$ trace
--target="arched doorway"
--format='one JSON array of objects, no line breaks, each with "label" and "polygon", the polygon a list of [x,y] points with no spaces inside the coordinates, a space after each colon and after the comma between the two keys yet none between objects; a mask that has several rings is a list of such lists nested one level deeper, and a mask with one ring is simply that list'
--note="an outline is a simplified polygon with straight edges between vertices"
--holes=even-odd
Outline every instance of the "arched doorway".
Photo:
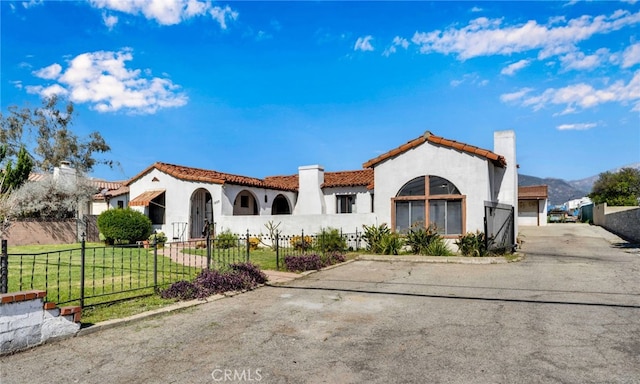
[{"label": "arched doorway", "polygon": [[272,210],[271,215],[282,215],[291,214],[291,208],[288,199],[283,195],[279,193],[273,201],[272,206]]},{"label": "arched doorway", "polygon": [[233,210],[233,215],[259,215],[257,200],[253,194],[247,190],[242,190],[236,197],[234,201]]},{"label": "arched doorway", "polygon": [[190,229],[190,238],[201,238],[203,232],[205,219],[212,223],[214,222],[213,213],[212,198],[210,193],[205,189],[202,188],[198,189],[192,194],[190,202],[190,221],[189,225]]}]

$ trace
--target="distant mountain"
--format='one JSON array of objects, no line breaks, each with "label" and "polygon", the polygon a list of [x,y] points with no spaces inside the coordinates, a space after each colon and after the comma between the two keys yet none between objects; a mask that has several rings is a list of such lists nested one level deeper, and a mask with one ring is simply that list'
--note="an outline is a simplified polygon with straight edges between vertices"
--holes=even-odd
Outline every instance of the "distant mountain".
[{"label": "distant mountain", "polygon": [[[578,180],[568,181],[567,183],[577,189],[585,191],[591,191],[596,180],[598,179],[599,175],[595,175],[590,177]],[[640,163],[635,163],[615,169],[609,170],[609,172],[617,172],[623,168],[632,168],[640,170]]]},{"label": "distant mountain", "polygon": [[[566,181],[562,179],[548,178],[542,178],[526,175],[519,175],[519,186],[548,185],[549,205],[560,205],[570,200],[577,199],[586,196],[591,192],[593,185],[600,174],[578,180]],[[615,169],[609,170],[609,172],[617,172],[623,168],[631,168],[640,169],[640,163],[635,163]]]},{"label": "distant mountain", "polygon": [[519,186],[546,185],[548,186],[548,199],[550,205],[560,205],[570,200],[577,199],[586,196],[589,192],[575,187],[563,179],[547,178],[542,178],[519,174]]}]

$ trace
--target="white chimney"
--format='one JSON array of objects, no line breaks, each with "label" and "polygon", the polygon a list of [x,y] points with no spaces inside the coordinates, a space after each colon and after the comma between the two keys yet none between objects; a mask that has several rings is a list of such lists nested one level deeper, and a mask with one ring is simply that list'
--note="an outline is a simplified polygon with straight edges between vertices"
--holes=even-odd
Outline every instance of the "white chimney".
[{"label": "white chimney", "polygon": [[293,213],[297,215],[314,214],[324,214],[326,210],[323,193],[322,192],[321,186],[324,182],[324,169],[319,165],[311,165],[309,166],[303,166],[299,167],[299,186],[297,202]]}]

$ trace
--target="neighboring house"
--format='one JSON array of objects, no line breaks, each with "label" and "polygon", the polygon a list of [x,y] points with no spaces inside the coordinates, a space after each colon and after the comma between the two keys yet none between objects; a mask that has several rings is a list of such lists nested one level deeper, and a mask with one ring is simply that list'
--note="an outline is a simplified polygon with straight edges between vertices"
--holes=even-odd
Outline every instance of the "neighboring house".
[{"label": "neighboring house", "polygon": [[547,224],[548,194],[548,185],[539,185],[537,186],[522,186],[518,188],[518,224],[524,226],[543,226]]},{"label": "neighboring house", "polygon": [[[510,220],[509,235],[515,238],[517,223],[512,219],[517,216],[517,176],[515,150],[515,135],[512,130],[494,133],[494,152],[434,135],[429,132],[363,164],[363,170],[327,172],[319,165],[299,167],[297,175],[267,177],[261,179],[159,162],[153,164],[124,184],[131,191],[129,205],[150,217],[156,229],[165,232],[170,239],[183,240],[201,237],[205,219],[216,224],[216,231],[229,230],[236,233],[264,233],[268,222],[279,223],[281,233],[316,233],[326,227],[341,228],[346,234],[362,230],[362,226],[386,223],[395,231],[405,231],[413,226],[434,223],[445,237],[453,239],[467,232],[483,231],[485,216],[489,216],[490,232],[495,219]],[[509,218],[498,218],[497,211],[508,212]]]},{"label": "neighboring house", "polygon": [[88,182],[96,187],[97,193],[93,195],[90,204],[89,202],[88,214],[93,215],[97,215],[111,208],[124,208],[128,206],[129,200],[129,187],[125,186],[123,182],[112,182],[95,179],[90,179]]}]

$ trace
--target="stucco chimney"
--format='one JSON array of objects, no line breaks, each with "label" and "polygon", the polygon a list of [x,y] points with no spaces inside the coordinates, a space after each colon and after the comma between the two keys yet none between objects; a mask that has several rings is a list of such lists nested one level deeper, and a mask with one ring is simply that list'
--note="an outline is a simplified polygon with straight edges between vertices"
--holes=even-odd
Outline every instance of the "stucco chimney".
[{"label": "stucco chimney", "polygon": [[75,183],[77,174],[75,169],[71,167],[70,162],[66,161],[62,161],[59,167],[55,167],[53,173],[54,180],[57,182],[68,183]]},{"label": "stucco chimney", "polygon": [[321,189],[321,186],[324,182],[324,169],[319,165],[311,165],[309,166],[302,166],[298,168],[299,172],[299,188],[297,202],[293,213],[297,215],[314,214],[324,214],[326,211],[324,200],[324,196]]},{"label": "stucco chimney", "polygon": [[514,130],[494,131],[494,153],[504,156],[507,164],[504,170],[504,175],[501,182],[497,202],[514,206],[514,225],[515,237],[518,233],[517,217],[518,219],[518,174],[516,154],[516,138]]}]

